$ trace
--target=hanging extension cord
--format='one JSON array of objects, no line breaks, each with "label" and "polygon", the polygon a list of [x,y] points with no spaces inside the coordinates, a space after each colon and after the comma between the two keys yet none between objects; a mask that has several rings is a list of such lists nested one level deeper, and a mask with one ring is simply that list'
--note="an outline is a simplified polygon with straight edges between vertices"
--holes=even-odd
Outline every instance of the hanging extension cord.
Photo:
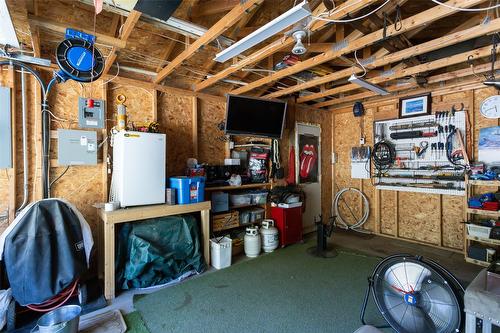
[{"label": "hanging extension cord", "polygon": [[[371,234],[371,232],[360,228],[365,224],[368,219],[369,213],[369,203],[368,199],[365,194],[355,188],[349,187],[338,191],[336,195],[333,203],[334,215],[336,217],[335,221],[335,225],[343,229],[348,230],[356,231],[357,232]],[[352,191],[359,194],[363,200],[363,210],[364,214],[357,222],[352,225],[347,224],[347,222],[340,216],[339,201],[341,200],[345,203],[354,218],[356,217],[347,203],[341,196],[348,191]]]}]

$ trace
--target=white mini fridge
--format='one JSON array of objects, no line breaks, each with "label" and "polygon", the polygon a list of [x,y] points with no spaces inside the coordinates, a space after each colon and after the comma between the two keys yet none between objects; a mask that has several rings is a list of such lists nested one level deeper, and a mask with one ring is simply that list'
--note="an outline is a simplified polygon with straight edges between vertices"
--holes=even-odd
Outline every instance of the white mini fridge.
[{"label": "white mini fridge", "polygon": [[155,204],[160,204],[165,203],[166,177],[166,134],[136,132],[130,131],[121,131],[113,135],[113,169],[111,189],[111,200],[120,203],[121,207]]}]

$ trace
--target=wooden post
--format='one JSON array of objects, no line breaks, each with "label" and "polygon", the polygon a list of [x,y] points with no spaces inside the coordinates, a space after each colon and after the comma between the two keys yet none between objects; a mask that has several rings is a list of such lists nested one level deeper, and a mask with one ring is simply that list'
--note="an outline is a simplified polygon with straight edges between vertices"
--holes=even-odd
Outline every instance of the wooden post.
[{"label": "wooden post", "polygon": [[13,66],[9,66],[8,73],[8,85],[11,90],[11,126],[12,164],[12,168],[8,171],[9,177],[9,196],[8,215],[9,225],[13,221],[15,217],[17,198],[17,144],[16,135],[17,129],[16,120],[17,116],[16,99],[17,94],[16,89],[16,82],[15,69]]},{"label": "wooden post", "polygon": [[196,96],[192,96],[192,137],[193,153],[194,157],[198,158],[198,100]]},{"label": "wooden post", "polygon": [[155,89],[153,89],[152,94],[152,121],[156,122],[157,120],[158,122],[158,109],[157,111],[158,103],[158,91]]}]

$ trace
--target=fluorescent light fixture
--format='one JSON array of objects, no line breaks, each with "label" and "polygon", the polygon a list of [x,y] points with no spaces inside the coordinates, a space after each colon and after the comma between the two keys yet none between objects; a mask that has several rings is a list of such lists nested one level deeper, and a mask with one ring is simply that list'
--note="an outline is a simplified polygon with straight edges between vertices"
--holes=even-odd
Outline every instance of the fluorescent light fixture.
[{"label": "fluorescent light fixture", "polygon": [[311,16],[311,11],[307,2],[308,1],[304,1],[263,26],[219,53],[215,56],[214,60],[222,63],[238,55],[290,26],[291,26],[305,18]]},{"label": "fluorescent light fixture", "polygon": [[389,95],[390,93],[386,90],[377,85],[371,83],[363,79],[358,77],[354,74],[353,74],[349,77],[348,81],[359,86],[369,90],[380,95]]},{"label": "fluorescent light fixture", "polygon": [[0,44],[6,45],[7,44],[18,48],[20,47],[19,43],[9,12],[7,5],[5,0],[0,0]]}]

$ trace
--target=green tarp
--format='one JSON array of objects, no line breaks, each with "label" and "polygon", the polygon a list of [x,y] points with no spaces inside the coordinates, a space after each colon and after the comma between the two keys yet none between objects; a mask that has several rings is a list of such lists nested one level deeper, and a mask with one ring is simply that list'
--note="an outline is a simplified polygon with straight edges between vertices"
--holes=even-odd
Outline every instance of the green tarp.
[{"label": "green tarp", "polygon": [[123,225],[119,233],[117,245],[116,270],[117,274],[117,289],[144,288],[167,283],[193,270],[200,274],[206,267],[203,257],[198,224],[195,218],[189,215],[182,216],[171,216],[147,220],[140,223],[127,223]]}]

